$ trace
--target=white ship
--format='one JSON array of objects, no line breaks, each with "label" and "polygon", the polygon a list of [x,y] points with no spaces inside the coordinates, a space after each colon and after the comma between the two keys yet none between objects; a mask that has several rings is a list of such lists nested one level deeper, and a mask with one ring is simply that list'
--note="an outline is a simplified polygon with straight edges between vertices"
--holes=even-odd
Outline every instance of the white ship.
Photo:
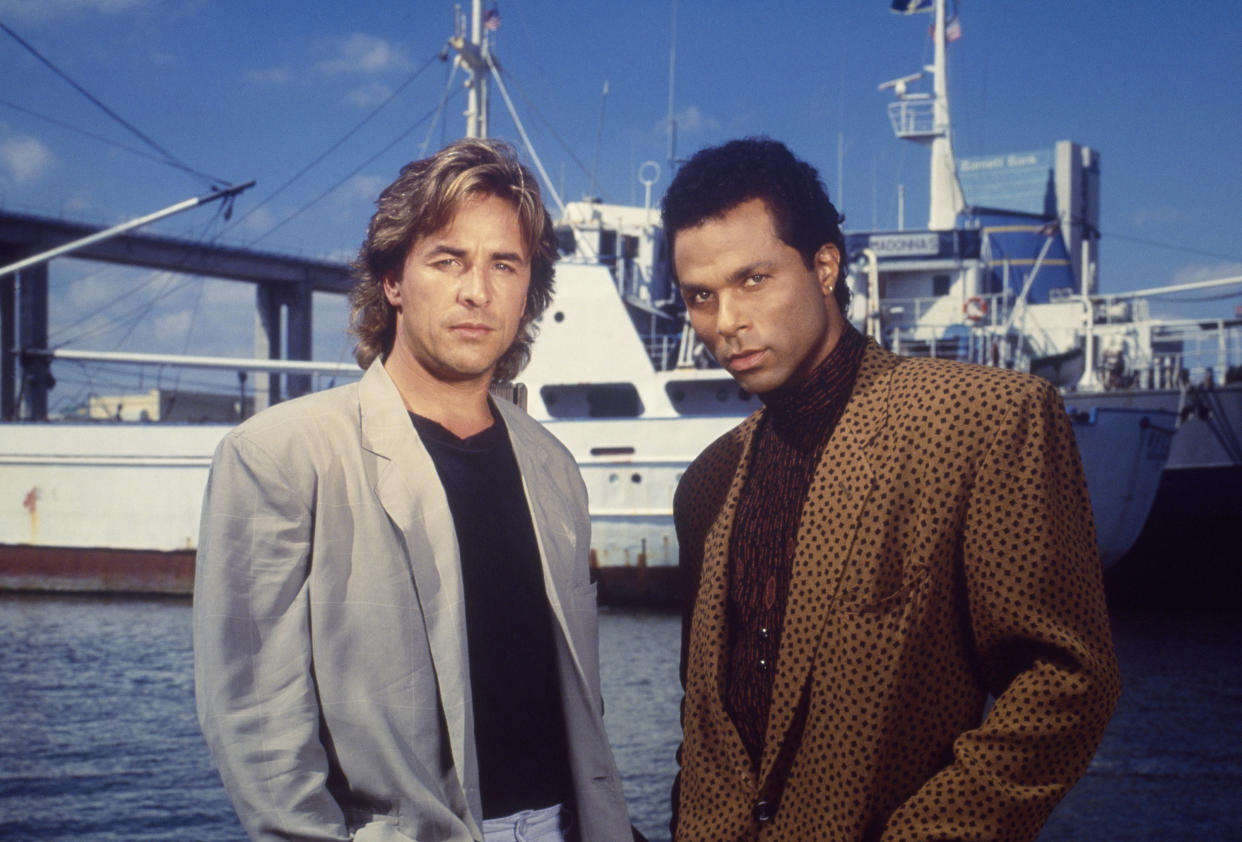
[{"label": "white ship", "polygon": [[[1065,139],[1046,149],[958,160],[954,152],[946,78],[946,20],[943,0],[935,0],[934,61],[920,71],[879,85],[895,95],[888,112],[895,135],[926,147],[930,154],[928,225],[918,230],[847,232],[856,322],[896,353],[939,356],[1033,372],[1059,385],[1071,417],[1098,418],[1129,411],[1137,423],[1176,427],[1159,485],[1120,482],[1132,454],[1109,436],[1079,437],[1106,567],[1116,562],[1140,535],[1133,522],[1122,528],[1113,511],[1152,511],[1141,550],[1151,556],[1237,554],[1224,540],[1242,503],[1242,313],[1208,318],[1172,319],[1154,315],[1163,298],[1215,292],[1242,294],[1242,276],[1119,293],[1101,293],[1098,283],[1100,157],[1097,151]],[[1149,436],[1151,462],[1164,447]]]},{"label": "white ship", "polygon": [[[1140,319],[1142,298],[1130,300],[1127,320],[1108,319],[1118,309],[1095,294],[1092,241],[1080,242],[1090,284],[1040,300],[1043,265],[1024,266],[990,250],[994,241],[956,193],[946,98],[936,81],[936,93],[921,100],[931,105],[931,135],[918,124],[910,130],[932,146],[932,220],[926,232],[849,232],[855,324],[899,352],[944,355],[1043,373],[1056,361],[1067,372],[1082,362],[1076,380],[1060,376],[1088,477],[1103,561],[1109,565],[1127,553],[1145,523],[1167,458],[1172,469],[1197,468],[1222,458],[1202,431],[1232,412],[1228,441],[1242,412],[1234,386],[1207,388],[1205,372],[1187,365],[1186,347],[1176,354],[1166,338],[1174,326]],[[593,527],[592,552],[603,600],[665,602],[677,593],[677,546],[671,518],[673,492],[684,468],[705,446],[760,405],[704,354],[686,329],[667,268],[664,239],[649,195],[643,208],[584,202],[567,204],[561,219],[565,257],[557,268],[557,294],[543,319],[531,363],[521,376],[527,409],[572,450],[587,482]],[[191,581],[199,511],[211,453],[229,425],[49,422],[0,425],[0,588],[186,591]],[[216,364],[235,369],[342,372],[341,366],[228,360]],[[935,78],[943,78],[944,9],[937,8]],[[917,110],[907,79],[899,91],[901,112]],[[1094,154],[1068,144],[1069,157]],[[952,212],[937,217],[947,194]],[[1039,232],[1049,220],[1025,220]]]}]

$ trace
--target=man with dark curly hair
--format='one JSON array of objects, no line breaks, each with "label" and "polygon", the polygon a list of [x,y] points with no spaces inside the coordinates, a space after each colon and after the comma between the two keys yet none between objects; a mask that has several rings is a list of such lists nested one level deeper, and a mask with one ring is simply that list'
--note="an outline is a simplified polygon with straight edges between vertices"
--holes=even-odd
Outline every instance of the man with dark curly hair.
[{"label": "man with dark curly hair", "polygon": [[274,406],[233,430],[216,450],[204,505],[194,597],[196,688],[200,723],[242,823],[253,840],[545,840],[631,840],[620,782],[602,721],[595,589],[588,579],[589,521],[584,486],[570,452],[516,406],[489,396],[489,386],[515,377],[528,357],[533,324],[551,300],[556,239],[536,182],[506,143],[464,139],[407,166],[382,194],[357,260],[351,319],[362,381]]},{"label": "man with dark curly hair", "polygon": [[737,842],[741,840],[1034,840],[1049,812],[1086,768],[1118,697],[1118,671],[1108,626],[1089,500],[1070,422],[1053,386],[1029,375],[940,360],[897,357],[866,339],[847,321],[842,222],[815,170],[774,140],[749,138],[701,151],[680,169],[663,202],[663,220],[689,321],[702,344],[764,407],[707,448],[684,473],[674,500],[684,595],[682,740],[672,822],[677,842]]}]

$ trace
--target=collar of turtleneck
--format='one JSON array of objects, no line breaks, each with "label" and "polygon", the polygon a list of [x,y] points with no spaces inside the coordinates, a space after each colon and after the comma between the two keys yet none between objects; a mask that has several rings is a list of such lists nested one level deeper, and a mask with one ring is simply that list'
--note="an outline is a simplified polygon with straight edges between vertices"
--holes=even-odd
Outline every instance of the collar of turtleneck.
[{"label": "collar of turtleneck", "polygon": [[758,396],[765,405],[772,432],[790,446],[802,451],[813,450],[822,445],[838,420],[854,383],[866,344],[864,336],[847,323],[841,338],[821,364],[802,383]]}]

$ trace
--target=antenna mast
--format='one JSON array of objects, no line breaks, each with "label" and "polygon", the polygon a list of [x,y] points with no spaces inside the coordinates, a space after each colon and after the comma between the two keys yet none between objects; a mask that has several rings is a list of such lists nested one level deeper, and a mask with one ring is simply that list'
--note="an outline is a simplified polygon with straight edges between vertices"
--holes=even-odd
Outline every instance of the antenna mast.
[{"label": "antenna mast", "polygon": [[965,209],[965,202],[957,177],[951,130],[947,83],[945,0],[936,0],[934,34],[933,93],[935,133],[931,145],[931,165],[929,191],[929,228],[933,230],[949,230],[955,226],[957,215]]},{"label": "antenna mast", "polygon": [[672,9],[670,50],[669,55],[669,84],[667,126],[668,139],[667,158],[670,172],[676,172],[676,126],[674,106],[675,78],[675,68],[677,8],[677,0],[673,0]]},{"label": "antenna mast", "polygon": [[[898,100],[889,105],[890,120],[896,136],[930,147],[929,212],[928,228],[932,230],[951,230],[955,225],[958,214],[965,210],[965,201],[957,176],[953,149],[947,86],[947,68],[945,0],[935,0],[933,33],[934,47],[934,62],[919,72],[883,83],[879,89],[893,88]],[[933,92],[908,92],[908,86],[922,78],[927,73],[932,73]],[[912,11],[924,11],[927,7],[920,5]]]},{"label": "antenna mast", "polygon": [[472,0],[469,39],[465,35],[466,23],[460,5],[456,6],[456,33],[448,42],[457,51],[459,64],[470,74],[465,84],[469,94],[466,116],[466,136],[472,138],[486,138],[488,134],[489,93],[487,80],[489,69],[488,46],[484,37],[483,0]]}]

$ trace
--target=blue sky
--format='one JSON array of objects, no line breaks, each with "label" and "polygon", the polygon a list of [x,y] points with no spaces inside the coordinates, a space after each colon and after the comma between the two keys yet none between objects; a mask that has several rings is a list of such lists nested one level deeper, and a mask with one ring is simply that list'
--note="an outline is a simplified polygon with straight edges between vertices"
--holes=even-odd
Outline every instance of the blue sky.
[{"label": "blue sky", "polygon": [[[452,65],[436,59],[453,27],[451,2],[338,3],[321,0],[0,0],[0,19],[73,80],[189,168],[230,182],[259,181],[238,200],[233,222],[225,225],[210,206],[161,223],[157,231],[272,250],[344,258],[356,250],[377,193],[404,163],[463,133],[461,73],[436,119]],[[950,47],[950,94],[959,156],[1047,149],[1063,138],[1098,148],[1102,159],[1101,291],[1113,291],[1242,274],[1242,166],[1238,162],[1242,105],[1242,34],[1232,2],[1209,0],[1174,10],[1164,3],[1103,4],[1056,0],[1034,3],[958,0],[964,37]],[[898,185],[905,186],[907,227],[926,222],[926,153],[891,135],[879,83],[915,72],[930,59],[929,16],[893,16],[886,0],[766,3],[680,0],[677,13],[675,97],[680,155],[739,135],[769,133],[817,166],[853,229],[896,227]],[[609,202],[642,202],[636,171],[645,160],[656,160],[664,172],[654,188],[657,201],[668,181],[666,120],[673,18],[669,0],[621,3],[500,0],[501,26],[494,43],[520,115],[554,183],[567,199],[582,198],[592,187]],[[152,150],[4,33],[0,32],[0,203],[5,209],[111,224],[207,191],[207,181],[151,159]],[[52,268],[53,342],[84,348],[251,355],[250,288],[61,259]],[[317,357],[348,359],[340,302],[316,301]],[[53,403],[106,387],[106,375],[64,371]],[[492,134],[518,140],[497,92]],[[1232,314],[1236,299],[1210,305]],[[362,120],[388,97],[392,100],[361,127]]]}]

